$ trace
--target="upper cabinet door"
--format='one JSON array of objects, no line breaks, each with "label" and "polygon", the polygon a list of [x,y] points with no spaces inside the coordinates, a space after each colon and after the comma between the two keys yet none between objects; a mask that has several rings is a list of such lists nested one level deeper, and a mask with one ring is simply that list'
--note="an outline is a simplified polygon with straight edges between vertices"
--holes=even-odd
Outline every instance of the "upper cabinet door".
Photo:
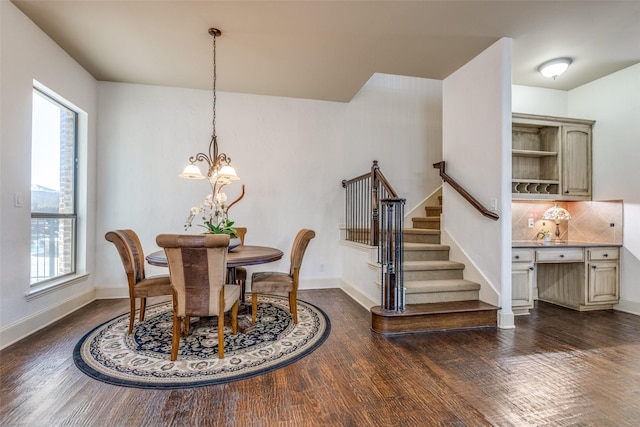
[{"label": "upper cabinet door", "polygon": [[562,160],[562,196],[569,197],[578,197],[591,198],[591,143],[591,126],[571,125],[563,126],[562,148],[561,152]]},{"label": "upper cabinet door", "polygon": [[592,127],[595,121],[571,118],[563,118],[514,113],[512,125],[512,196],[514,200],[591,200],[592,176]]}]

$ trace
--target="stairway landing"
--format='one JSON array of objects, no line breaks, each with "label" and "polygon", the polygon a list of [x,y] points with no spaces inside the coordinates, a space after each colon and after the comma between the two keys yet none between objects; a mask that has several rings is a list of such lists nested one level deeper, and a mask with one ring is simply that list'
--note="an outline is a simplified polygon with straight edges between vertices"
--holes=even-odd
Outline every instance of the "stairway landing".
[{"label": "stairway landing", "polygon": [[371,308],[372,330],[383,335],[391,335],[407,333],[441,331],[462,329],[497,328],[497,307],[478,300],[471,300],[467,301],[461,301],[438,303],[416,304],[406,305],[405,311],[401,313],[383,311],[379,305]]}]

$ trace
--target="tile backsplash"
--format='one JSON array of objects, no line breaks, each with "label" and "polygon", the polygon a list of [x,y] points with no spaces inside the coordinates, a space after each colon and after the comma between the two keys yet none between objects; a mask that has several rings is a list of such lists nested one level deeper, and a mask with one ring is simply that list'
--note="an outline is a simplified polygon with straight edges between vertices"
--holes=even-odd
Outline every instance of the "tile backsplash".
[{"label": "tile backsplash", "polygon": [[[577,202],[564,202],[557,202],[558,206],[562,207],[568,210],[571,216],[570,220],[560,221],[560,240],[593,243],[622,244],[623,212],[623,201],[611,201],[597,202],[593,201]],[[555,239],[556,225],[554,221],[545,220],[541,219],[545,211],[553,206],[556,202],[538,201],[512,201],[512,237],[513,241],[522,240],[536,240],[538,233],[542,230],[550,230]],[[534,228],[528,228],[529,217],[534,219]]]}]

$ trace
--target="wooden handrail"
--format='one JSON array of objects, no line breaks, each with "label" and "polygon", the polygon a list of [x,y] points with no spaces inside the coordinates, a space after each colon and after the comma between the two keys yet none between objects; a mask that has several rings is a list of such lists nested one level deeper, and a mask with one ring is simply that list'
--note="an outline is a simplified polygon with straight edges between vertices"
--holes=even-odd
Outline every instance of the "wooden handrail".
[{"label": "wooden handrail", "polygon": [[450,184],[453,189],[454,189],[465,199],[483,215],[493,220],[499,220],[499,215],[489,210],[485,207],[477,200],[472,196],[461,186],[452,178],[446,174],[445,169],[445,160],[437,163],[433,164],[433,167],[439,169],[440,176],[442,177],[443,181]]},{"label": "wooden handrail", "polygon": [[362,238],[365,229],[368,235],[366,242],[373,246],[379,246],[381,199],[398,198],[397,194],[381,171],[377,160],[374,160],[371,168],[369,172],[354,178],[342,181],[343,188],[347,189],[346,196],[347,200],[346,202],[347,216],[346,214],[347,229],[353,234],[355,241],[349,237],[346,239],[362,243],[366,243]]},{"label": "wooden handrail", "polygon": [[379,168],[378,161],[374,159],[371,171],[360,176],[347,180],[342,180],[342,187],[345,188],[349,184],[371,177],[373,182],[375,180],[379,180],[382,184],[388,193],[391,198],[398,198],[397,194]]}]

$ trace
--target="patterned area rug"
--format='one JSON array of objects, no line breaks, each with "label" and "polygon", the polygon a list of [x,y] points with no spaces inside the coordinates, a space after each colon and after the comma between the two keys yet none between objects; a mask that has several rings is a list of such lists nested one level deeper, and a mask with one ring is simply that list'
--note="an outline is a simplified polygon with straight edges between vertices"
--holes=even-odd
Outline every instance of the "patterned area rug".
[{"label": "patterned area rug", "polygon": [[232,334],[229,320],[225,324],[224,359],[218,359],[217,319],[192,319],[190,336],[181,339],[178,361],[170,362],[172,330],[172,309],[170,301],[148,307],[144,322],[136,322],[133,333],[128,335],[129,314],[119,316],[97,327],[85,335],[74,348],[74,362],[82,372],[100,381],[121,386],[158,389],[188,388],[229,382],[256,376],[288,365],[311,353],[325,341],[330,332],[330,321],[323,311],[309,303],[298,300],[298,324],[294,326],[288,307],[288,299],[284,297],[261,295],[259,299],[256,327],[246,333]]}]

